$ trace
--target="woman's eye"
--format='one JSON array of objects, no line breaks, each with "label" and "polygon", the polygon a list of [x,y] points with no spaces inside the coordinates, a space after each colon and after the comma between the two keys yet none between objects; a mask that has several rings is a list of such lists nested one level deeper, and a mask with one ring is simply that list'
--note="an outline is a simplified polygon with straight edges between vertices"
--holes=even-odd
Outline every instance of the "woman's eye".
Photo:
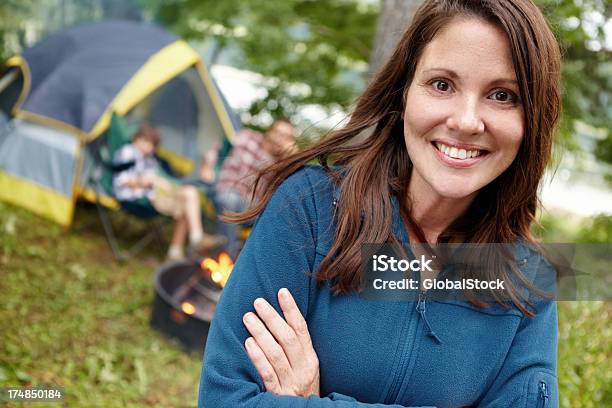
[{"label": "woman's eye", "polygon": [[500,102],[510,102],[515,103],[518,99],[515,94],[509,91],[499,90],[492,94],[492,99],[493,99]]},{"label": "woman's eye", "polygon": [[445,92],[449,90],[450,88],[450,84],[449,86],[448,82],[441,80],[436,80],[432,82],[433,87],[437,90],[443,92]]}]

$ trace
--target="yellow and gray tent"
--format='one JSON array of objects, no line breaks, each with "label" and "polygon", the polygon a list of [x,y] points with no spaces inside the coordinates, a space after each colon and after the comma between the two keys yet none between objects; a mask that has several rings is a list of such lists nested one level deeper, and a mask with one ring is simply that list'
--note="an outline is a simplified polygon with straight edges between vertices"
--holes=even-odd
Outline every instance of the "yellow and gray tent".
[{"label": "yellow and gray tent", "polygon": [[[80,197],[92,199],[92,192],[87,183],[92,161],[91,149],[96,149],[104,137],[114,113],[135,124],[145,121],[160,129],[163,137],[159,154],[184,175],[193,172],[203,152],[213,144],[231,141],[239,126],[236,116],[232,113],[197,52],[186,43],[155,25],[123,21],[107,21],[77,27],[54,34],[7,62],[8,68],[0,79],[0,199],[21,206],[64,225],[71,225],[76,200]],[[110,207],[116,204],[109,198],[105,201]]]}]

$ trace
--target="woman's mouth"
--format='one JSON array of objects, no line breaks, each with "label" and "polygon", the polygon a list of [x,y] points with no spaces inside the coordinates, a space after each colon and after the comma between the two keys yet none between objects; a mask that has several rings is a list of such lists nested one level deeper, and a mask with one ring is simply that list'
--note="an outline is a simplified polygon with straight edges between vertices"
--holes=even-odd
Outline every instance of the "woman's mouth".
[{"label": "woman's mouth", "polygon": [[435,151],[438,158],[444,163],[452,167],[461,168],[469,167],[476,163],[481,161],[489,152],[483,149],[469,148],[463,148],[446,144],[439,141],[433,141],[431,143]]}]

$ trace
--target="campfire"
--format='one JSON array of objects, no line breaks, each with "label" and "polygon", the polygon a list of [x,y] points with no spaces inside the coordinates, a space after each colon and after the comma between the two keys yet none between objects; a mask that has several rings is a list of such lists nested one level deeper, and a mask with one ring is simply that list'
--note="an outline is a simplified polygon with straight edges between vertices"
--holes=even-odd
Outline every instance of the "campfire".
[{"label": "campfire", "polygon": [[[173,297],[181,303],[181,310],[189,315],[193,315],[197,313],[198,309],[198,301],[201,300],[201,295],[211,300],[218,301],[218,296],[211,297],[210,288],[204,283],[212,281],[220,290],[224,287],[233,268],[233,262],[227,253],[221,252],[216,259],[212,258],[206,258],[200,263],[200,267],[183,283],[174,291]],[[190,300],[195,297],[194,301]]]},{"label": "campfire", "polygon": [[221,252],[215,257],[206,258],[199,263],[186,261],[164,265],[157,274],[155,284],[157,293],[153,307],[152,326],[165,334],[178,339],[181,344],[188,350],[202,350],[205,343],[211,321],[222,290],[226,283],[233,268],[233,261],[227,253]]},{"label": "campfire", "polygon": [[234,264],[230,256],[225,252],[221,252],[218,257],[218,260],[214,260],[213,258],[206,258],[202,261],[201,266],[201,270],[209,270],[211,279],[222,287],[224,287],[231,273]]}]

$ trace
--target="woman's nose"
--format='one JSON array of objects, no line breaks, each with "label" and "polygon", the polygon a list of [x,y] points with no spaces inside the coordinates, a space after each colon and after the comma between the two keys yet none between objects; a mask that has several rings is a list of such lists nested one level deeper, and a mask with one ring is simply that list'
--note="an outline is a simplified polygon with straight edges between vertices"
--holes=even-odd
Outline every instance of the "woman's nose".
[{"label": "woman's nose", "polygon": [[447,125],[451,130],[468,135],[474,135],[484,132],[484,123],[479,113],[478,103],[477,98],[467,97],[462,100],[458,101],[453,111],[447,120]]}]

